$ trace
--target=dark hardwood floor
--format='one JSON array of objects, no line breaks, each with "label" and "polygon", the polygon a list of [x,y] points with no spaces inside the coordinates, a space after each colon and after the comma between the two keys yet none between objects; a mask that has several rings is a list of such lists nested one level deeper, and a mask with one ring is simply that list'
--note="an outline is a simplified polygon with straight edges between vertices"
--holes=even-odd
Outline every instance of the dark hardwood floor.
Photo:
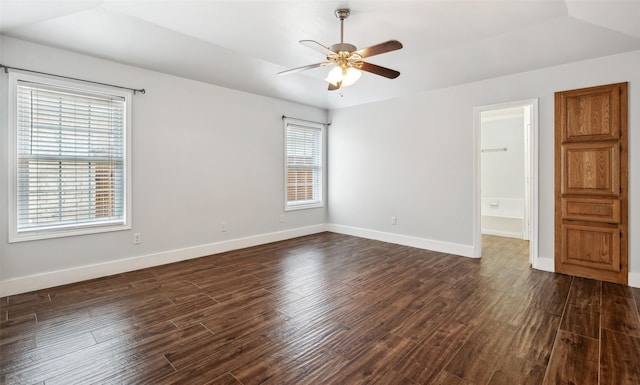
[{"label": "dark hardwood floor", "polygon": [[324,233],[60,287],[2,298],[0,308],[0,381],[4,384],[213,384],[228,385],[279,384],[330,384],[533,385],[540,384],[611,385],[640,384],[640,290],[619,285],[532,270],[527,260],[527,242],[490,236],[484,237],[484,258],[477,260],[331,233]]}]

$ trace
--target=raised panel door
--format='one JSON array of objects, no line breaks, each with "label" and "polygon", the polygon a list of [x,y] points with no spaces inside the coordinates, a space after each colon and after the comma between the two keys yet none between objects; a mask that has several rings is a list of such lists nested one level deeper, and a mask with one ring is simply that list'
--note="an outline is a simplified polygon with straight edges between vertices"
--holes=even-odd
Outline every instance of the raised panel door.
[{"label": "raised panel door", "polygon": [[627,137],[628,113],[627,82],[555,93],[555,267],[557,272],[585,277],[626,284],[628,280],[628,187],[628,141]]},{"label": "raised panel door", "polygon": [[567,143],[562,146],[562,167],[563,194],[582,194],[608,196],[618,196],[620,192],[619,178],[620,174],[619,145],[617,141],[613,142]]},{"label": "raised panel door", "polygon": [[620,130],[619,112],[620,106],[618,88],[607,86],[602,86],[585,89],[576,90],[561,94],[559,102],[563,105],[561,125],[562,141],[585,141],[618,139]]}]

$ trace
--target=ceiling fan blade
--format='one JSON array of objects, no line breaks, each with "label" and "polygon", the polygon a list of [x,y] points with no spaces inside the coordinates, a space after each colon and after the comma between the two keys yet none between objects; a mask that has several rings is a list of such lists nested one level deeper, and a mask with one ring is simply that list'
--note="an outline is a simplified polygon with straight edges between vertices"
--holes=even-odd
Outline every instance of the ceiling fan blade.
[{"label": "ceiling fan blade", "polygon": [[334,84],[329,83],[328,90],[330,91],[334,91],[340,89],[340,87],[342,82],[338,82],[337,85],[332,85]]},{"label": "ceiling fan blade", "polygon": [[299,41],[299,43],[305,46],[315,50],[321,53],[326,56],[331,55],[335,55],[335,52],[331,50],[327,47],[321,44],[314,40],[303,40]]},{"label": "ceiling fan blade", "polygon": [[317,63],[300,67],[295,68],[279,72],[278,75],[282,76],[291,74],[299,72],[306,70],[315,68],[332,64],[334,64],[330,62],[320,62],[322,63]]},{"label": "ceiling fan blade", "polygon": [[393,79],[397,78],[401,74],[398,71],[366,62],[361,62],[361,66],[358,67],[364,71],[388,78]]},{"label": "ceiling fan blade", "polygon": [[358,50],[353,54],[358,54],[361,58],[365,58],[384,53],[396,50],[403,48],[403,44],[396,40],[389,40],[389,41]]}]

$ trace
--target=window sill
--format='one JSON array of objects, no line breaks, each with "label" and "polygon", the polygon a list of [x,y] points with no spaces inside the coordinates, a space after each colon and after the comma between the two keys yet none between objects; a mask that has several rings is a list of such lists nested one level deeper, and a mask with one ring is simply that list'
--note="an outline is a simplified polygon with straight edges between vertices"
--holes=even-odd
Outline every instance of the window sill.
[{"label": "window sill", "polygon": [[319,208],[324,207],[324,203],[322,202],[316,202],[312,203],[301,203],[289,205],[289,204],[285,205],[285,211],[293,211],[306,209]]},{"label": "window sill", "polygon": [[52,239],[66,237],[86,235],[117,231],[130,230],[132,225],[128,224],[121,224],[115,225],[106,225],[69,228],[48,229],[25,231],[10,234],[9,243],[14,243],[39,240]]}]

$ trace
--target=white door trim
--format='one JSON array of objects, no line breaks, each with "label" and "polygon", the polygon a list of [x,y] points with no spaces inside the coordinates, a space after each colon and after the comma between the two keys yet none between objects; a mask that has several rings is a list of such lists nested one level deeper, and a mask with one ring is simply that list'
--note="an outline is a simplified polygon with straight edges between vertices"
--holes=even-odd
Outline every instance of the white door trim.
[{"label": "white door trim", "polygon": [[529,189],[528,194],[530,202],[529,235],[530,245],[529,249],[530,261],[534,268],[539,268],[540,264],[538,252],[538,166],[539,162],[538,147],[538,134],[539,130],[538,117],[538,98],[474,107],[474,124],[473,135],[474,147],[473,151],[474,159],[473,208],[473,233],[473,256],[477,258],[481,257],[482,249],[481,222],[480,172],[481,152],[481,113],[485,111],[521,107],[529,107],[530,119],[530,127],[528,140],[529,168]]}]

